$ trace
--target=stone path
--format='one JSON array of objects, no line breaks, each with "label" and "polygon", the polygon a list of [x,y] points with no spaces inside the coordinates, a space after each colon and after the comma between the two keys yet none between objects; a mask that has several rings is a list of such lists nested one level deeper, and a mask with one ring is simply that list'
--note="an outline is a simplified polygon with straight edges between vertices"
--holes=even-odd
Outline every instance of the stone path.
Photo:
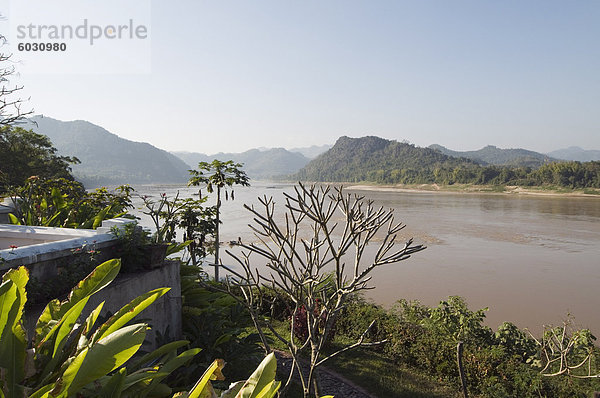
[{"label": "stone path", "polygon": [[[336,398],[377,398],[363,389],[332,370],[328,369],[324,366],[320,366],[318,372],[318,377],[320,392],[320,396],[332,395]],[[287,352],[275,350],[275,354],[277,359],[278,371],[282,378],[282,384],[287,380],[293,360]],[[307,361],[302,360],[303,373],[308,374],[308,365]],[[296,371],[294,375],[294,380],[300,385],[299,377]]]}]

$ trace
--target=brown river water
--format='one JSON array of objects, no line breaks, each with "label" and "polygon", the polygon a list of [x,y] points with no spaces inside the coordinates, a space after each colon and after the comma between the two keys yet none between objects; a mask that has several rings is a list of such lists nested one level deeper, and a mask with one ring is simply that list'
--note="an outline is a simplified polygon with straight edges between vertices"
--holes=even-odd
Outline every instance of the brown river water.
[{"label": "brown river water", "polygon": [[[486,323],[495,328],[504,321],[510,321],[539,335],[543,324],[559,324],[569,314],[573,316],[577,326],[589,328],[600,336],[600,198],[579,197],[427,192],[375,191],[354,191],[374,201],[376,205],[394,209],[397,220],[407,224],[402,237],[413,237],[416,244],[426,244],[427,249],[400,263],[380,267],[374,271],[371,285],[377,287],[365,293],[367,297],[385,306],[391,306],[400,298],[418,300],[427,305],[435,305],[450,295],[459,295],[465,298],[473,310],[489,306]],[[244,203],[258,205],[257,196],[272,196],[279,208],[283,207],[283,192],[291,189],[291,185],[255,182],[252,187],[235,189],[235,201],[224,202],[222,209],[221,241],[227,242],[241,237],[244,242],[256,241],[248,225],[251,221],[250,213],[242,207]],[[136,186],[136,193],[148,195],[173,194],[180,190],[182,196],[190,196],[196,189],[167,185]],[[223,253],[223,262],[233,264]],[[150,226],[147,219],[141,219],[144,225]]]}]

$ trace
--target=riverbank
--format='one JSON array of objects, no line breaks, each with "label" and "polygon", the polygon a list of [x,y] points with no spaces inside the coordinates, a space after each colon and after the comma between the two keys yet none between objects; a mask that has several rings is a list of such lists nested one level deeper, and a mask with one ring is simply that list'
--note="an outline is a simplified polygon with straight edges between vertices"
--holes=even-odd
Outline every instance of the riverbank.
[{"label": "riverbank", "polygon": [[434,184],[411,184],[383,185],[362,183],[354,185],[345,185],[346,189],[386,192],[432,192],[455,193],[503,194],[514,195],[534,195],[538,196],[573,197],[593,197],[600,198],[600,189],[595,188],[573,189],[550,187],[537,187],[503,186],[480,185],[464,184],[442,185]]}]

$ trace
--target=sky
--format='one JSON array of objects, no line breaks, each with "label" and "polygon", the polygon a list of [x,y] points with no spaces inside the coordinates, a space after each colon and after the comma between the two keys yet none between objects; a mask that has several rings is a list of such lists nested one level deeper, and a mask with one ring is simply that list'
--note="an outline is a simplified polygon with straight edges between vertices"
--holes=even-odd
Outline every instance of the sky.
[{"label": "sky", "polygon": [[[126,139],[147,142],[169,151],[239,152],[256,147],[299,147],[334,143],[342,135],[354,137],[374,135],[390,139],[406,140],[422,147],[437,143],[455,150],[475,150],[489,144],[504,148],[519,147],[544,152],[575,145],[588,149],[600,149],[600,1],[577,1],[402,1],[398,0],[216,1],[145,1],[149,10],[149,57],[122,51],[110,60],[113,66],[136,64],[148,67],[141,73],[22,73],[19,80],[24,86],[23,93],[37,113],[63,120],[83,119],[99,125]],[[115,20],[128,16],[120,6],[107,3],[104,13]]]}]

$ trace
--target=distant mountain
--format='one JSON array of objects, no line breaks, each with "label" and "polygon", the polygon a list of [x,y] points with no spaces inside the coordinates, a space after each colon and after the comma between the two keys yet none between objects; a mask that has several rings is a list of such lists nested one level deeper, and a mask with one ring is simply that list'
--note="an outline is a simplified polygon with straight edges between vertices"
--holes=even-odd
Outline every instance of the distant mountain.
[{"label": "distant mountain", "polygon": [[237,163],[242,163],[247,174],[253,179],[269,179],[277,176],[293,174],[308,163],[309,159],[300,153],[296,152],[291,152],[282,148],[273,148],[263,150],[253,149],[240,153],[219,153],[212,155],[208,155],[200,153],[180,152],[173,152],[174,155],[178,157],[190,166],[190,168],[195,168],[200,161],[210,162],[215,159],[224,160],[232,160]]},{"label": "distant mountain", "polygon": [[339,138],[333,147],[313,160],[298,172],[293,178],[305,181],[341,181],[354,182],[365,181],[382,182],[390,180],[410,180],[412,175],[419,179],[426,174],[433,175],[436,169],[443,168],[453,168],[458,166],[475,167],[475,162],[467,159],[458,159],[444,154],[434,149],[417,147],[411,144],[388,140],[373,136],[354,138],[344,136]]},{"label": "distant mountain", "polygon": [[69,121],[62,121],[44,116],[34,116],[30,120],[36,122],[37,126],[33,124],[26,126],[41,134],[48,136],[61,155],[76,156],[82,163],[73,166],[73,175],[88,188],[101,185],[159,183],[175,183],[186,182],[188,178],[188,165],[175,156],[166,151],[157,148],[147,143],[135,142],[121,138],[101,127],[83,120]]},{"label": "distant mountain", "polygon": [[556,150],[551,152],[546,155],[559,159],[568,160],[579,161],[583,162],[592,161],[600,161],[600,150],[585,150],[579,147],[575,146],[570,146],[572,147]]},{"label": "distant mountain", "polygon": [[475,151],[454,151],[446,148],[440,145],[435,144],[428,147],[447,155],[459,158],[461,157],[473,160],[482,165],[499,165],[514,166],[539,167],[544,164],[557,160],[540,153],[519,148],[511,149],[503,149],[490,145]]},{"label": "distant mountain", "polygon": [[296,152],[300,153],[306,157],[310,159],[312,159],[325,152],[331,148],[332,146],[327,144],[319,146],[315,145],[308,147],[292,148],[288,150],[291,152]]}]

